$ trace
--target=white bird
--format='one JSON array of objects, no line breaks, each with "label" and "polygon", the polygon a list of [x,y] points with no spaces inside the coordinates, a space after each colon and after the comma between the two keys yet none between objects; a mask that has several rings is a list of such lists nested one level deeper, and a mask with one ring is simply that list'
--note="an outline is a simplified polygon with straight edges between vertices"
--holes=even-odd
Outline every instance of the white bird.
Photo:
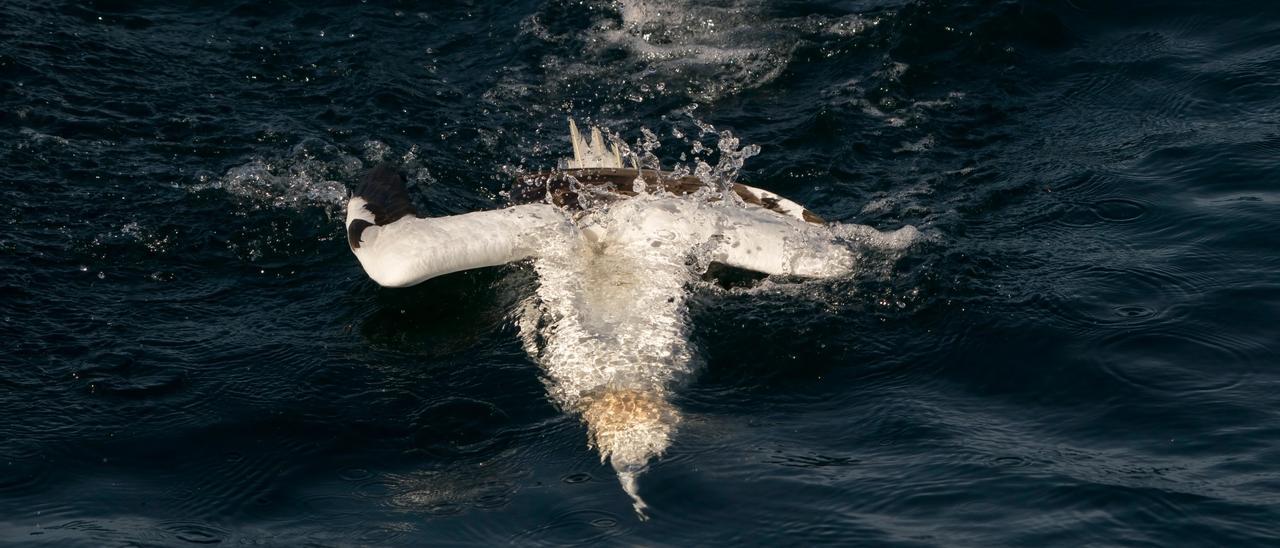
[{"label": "white bird", "polygon": [[638,494],[637,476],[669,447],[681,415],[670,402],[672,391],[693,373],[693,354],[688,343],[687,290],[713,262],[778,277],[827,278],[850,274],[856,258],[852,250],[830,226],[795,202],[760,189],[736,183],[722,192],[693,177],[681,177],[667,172],[624,167],[617,145],[606,146],[597,128],[588,142],[569,121],[574,158],[561,163],[564,169],[521,176],[512,192],[514,207],[425,219],[413,208],[400,173],[383,164],[370,171],[349,203],[346,222],[350,247],[369,276],[383,287],[407,287],[447,273],[531,259],[540,284],[524,307],[518,324],[528,353],[543,366],[550,395],[565,411],[579,415],[586,425],[590,444],[612,465],[642,520],[646,506]]}]

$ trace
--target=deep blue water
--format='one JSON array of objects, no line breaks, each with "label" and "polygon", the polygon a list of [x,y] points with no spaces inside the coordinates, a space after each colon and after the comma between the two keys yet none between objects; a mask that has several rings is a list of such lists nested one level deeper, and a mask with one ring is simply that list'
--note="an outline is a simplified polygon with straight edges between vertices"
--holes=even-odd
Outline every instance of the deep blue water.
[{"label": "deep blue water", "polygon": [[[1051,545],[1280,545],[1280,8],[1270,1],[840,1],[358,3],[294,2],[6,2],[0,3],[0,500],[0,542],[60,546],[224,544],[329,545]],[[895,260],[848,279],[795,290],[695,288],[691,321],[702,370],[676,401],[686,417],[669,452],[641,480],[652,519],[639,522],[611,472],[586,445],[585,428],[549,401],[537,365],[522,350],[511,315],[535,279],[525,266],[452,274],[403,291],[377,288],[347,250],[340,209],[362,170],[384,158],[405,165],[418,208],[435,216],[500,207],[514,172],[549,167],[567,151],[567,115],[605,125],[636,143],[646,128],[662,138],[656,154],[674,163],[697,142],[695,119],[762,147],[742,177],[801,202],[825,218],[892,229],[911,223],[928,236]]]}]

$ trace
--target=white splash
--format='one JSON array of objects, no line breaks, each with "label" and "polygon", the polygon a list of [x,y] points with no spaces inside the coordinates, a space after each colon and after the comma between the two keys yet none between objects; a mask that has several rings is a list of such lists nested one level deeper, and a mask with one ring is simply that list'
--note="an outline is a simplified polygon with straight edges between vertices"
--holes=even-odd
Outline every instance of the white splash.
[{"label": "white splash", "polygon": [[313,207],[320,208],[332,216],[338,214],[345,205],[349,192],[342,181],[354,180],[366,166],[385,160],[397,162],[409,173],[411,184],[428,184],[434,180],[429,172],[420,162],[416,146],[398,156],[392,153],[390,146],[379,141],[363,142],[362,158],[338,147],[318,139],[306,139],[292,147],[285,155],[252,157],[242,164],[231,167],[221,177],[203,173],[196,184],[190,187],[190,191],[221,190],[239,198],[242,205],[252,209],[270,208],[300,210]]},{"label": "white splash", "polygon": [[255,208],[265,207],[291,209],[301,209],[307,207],[320,207],[336,213],[347,200],[347,189],[340,179],[355,177],[363,165],[354,157],[333,151],[328,154],[337,157],[333,159],[317,157],[318,152],[304,145],[297,145],[286,156],[273,158],[255,157],[245,163],[231,168],[221,177],[201,176],[201,182],[193,187],[193,192],[214,189],[228,192]]},{"label": "white splash", "polygon": [[[602,204],[578,215],[574,224],[583,230],[547,238],[533,265],[539,277],[539,288],[521,308],[517,321],[525,348],[544,367],[549,394],[564,410],[579,415],[587,426],[590,445],[615,469],[623,489],[633,498],[635,511],[643,518],[646,505],[639,495],[638,480],[651,461],[668,450],[682,417],[670,397],[697,369],[698,360],[689,340],[688,297],[708,265],[716,259],[716,235],[733,235],[738,228],[758,226],[766,212],[743,204],[712,185],[706,193],[683,196],[643,192],[627,200]],[[784,245],[799,250],[794,267],[819,278],[853,273],[859,247],[898,250],[908,246],[919,236],[913,226],[887,233],[859,225],[814,225],[796,222]],[[715,168],[703,163],[700,170],[718,183],[731,183],[744,160],[759,149],[743,145],[728,132],[720,132],[721,159]]]},{"label": "white splash", "polygon": [[[580,86],[583,80],[610,82],[620,95],[609,100],[640,102],[655,97],[679,93],[694,101],[709,102],[770,83],[787,70],[796,49],[807,40],[832,38],[843,39],[859,34],[879,20],[855,14],[836,16],[775,17],[768,4],[759,0],[720,0],[711,2],[687,0],[620,0],[611,2],[582,2],[583,12],[600,15],[582,36],[571,34],[582,29],[563,29],[544,14],[533,15],[522,22],[522,35],[554,44],[581,43],[583,49],[565,54],[550,54],[540,61],[551,81],[535,83],[539,87]],[[505,94],[529,92],[529,88],[506,80],[491,92],[495,101]]]}]

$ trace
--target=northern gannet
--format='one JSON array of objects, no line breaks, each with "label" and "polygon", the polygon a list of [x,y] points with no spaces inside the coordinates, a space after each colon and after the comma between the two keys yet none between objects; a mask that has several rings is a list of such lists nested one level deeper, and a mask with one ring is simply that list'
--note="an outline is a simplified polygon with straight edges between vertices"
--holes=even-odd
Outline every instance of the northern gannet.
[{"label": "northern gannet", "polygon": [[543,367],[550,396],[561,408],[582,418],[591,445],[612,465],[642,520],[646,506],[638,494],[637,476],[669,447],[681,415],[671,402],[672,392],[693,373],[694,355],[688,342],[687,301],[690,288],[713,262],[773,276],[815,279],[848,275],[857,259],[851,247],[827,224],[799,204],[763,190],[736,183],[721,189],[690,176],[625,166],[616,144],[606,145],[597,127],[585,139],[570,119],[573,158],[561,161],[561,169],[520,176],[511,193],[514,205],[502,209],[431,218],[421,216],[411,203],[401,174],[384,164],[369,171],[348,203],[346,224],[349,246],[370,278],[384,287],[407,287],[447,273],[531,259],[540,284],[522,308],[518,323],[527,352]]}]

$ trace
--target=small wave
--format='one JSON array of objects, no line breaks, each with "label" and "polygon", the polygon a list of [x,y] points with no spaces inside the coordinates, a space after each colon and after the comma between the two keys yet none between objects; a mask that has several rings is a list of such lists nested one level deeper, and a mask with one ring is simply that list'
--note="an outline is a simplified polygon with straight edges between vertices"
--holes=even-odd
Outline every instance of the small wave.
[{"label": "small wave", "polygon": [[1151,329],[1127,331],[1105,339],[1102,343],[1103,352],[1094,358],[1105,372],[1121,383],[1143,392],[1161,394],[1171,397],[1183,397],[1191,394],[1224,391],[1234,389],[1246,383],[1254,374],[1262,356],[1267,355],[1265,346],[1242,335],[1205,329],[1197,331],[1187,329],[1155,327]]},{"label": "small wave", "polygon": [[1121,326],[1128,328],[1163,325],[1182,320],[1186,312],[1187,302],[1201,289],[1195,280],[1186,278],[1174,269],[1143,266],[1088,265],[1057,274],[1059,285],[1044,294],[1046,310],[1081,334],[1093,333]]},{"label": "small wave", "polygon": [[546,523],[520,532],[510,539],[511,544],[534,546],[581,546],[597,544],[627,533],[632,526],[618,516],[602,510],[583,509],[561,512],[549,518]]},{"label": "small wave", "polygon": [[[555,15],[540,13],[524,19],[521,35],[577,50],[548,55],[540,64],[548,70],[553,88],[576,86],[587,80],[605,83],[614,90],[612,99],[640,102],[659,97],[679,96],[706,103],[766,85],[779,77],[790,64],[797,48],[808,40],[836,39],[846,40],[879,23],[879,19],[856,14],[783,18],[770,17],[766,4],[753,0],[704,3],[687,1],[661,2],[646,0],[626,0],[602,6],[586,5],[584,12],[598,13],[589,29],[561,28]],[[507,83],[498,85],[505,90],[524,89]]]},{"label": "small wave", "polygon": [[282,157],[270,159],[257,157],[244,164],[230,168],[223,176],[211,180],[203,176],[200,183],[191,188],[195,191],[218,190],[224,191],[240,199],[254,209],[262,208],[301,209],[308,207],[320,207],[332,212],[337,212],[348,196],[346,186],[335,180],[335,175],[350,179],[355,177],[362,165],[355,157],[343,155],[336,166],[322,161],[307,153],[297,154],[295,148],[295,153]]},{"label": "small wave", "polygon": [[935,143],[935,138],[931,135],[927,135],[914,142],[902,142],[899,147],[894,149],[893,152],[900,153],[917,153],[927,151],[933,147]]},{"label": "small wave", "polygon": [[484,461],[478,468],[462,466],[450,467],[440,470],[422,470],[411,473],[388,475],[386,485],[391,492],[385,503],[394,508],[436,516],[456,514],[471,510],[495,510],[507,506],[519,490],[518,480],[528,475],[527,471],[511,467],[506,461]]},{"label": "small wave", "polygon": [[207,545],[221,543],[231,535],[228,531],[206,523],[183,521],[176,521],[160,524],[159,529],[173,538],[185,544]]},{"label": "small wave", "polygon": [[334,145],[310,138],[294,146],[286,153],[274,156],[258,156],[227,170],[221,177],[205,173],[198,176],[198,183],[189,188],[194,192],[220,190],[238,198],[241,204],[251,210],[267,208],[301,210],[309,208],[321,208],[332,217],[341,212],[349,195],[348,186],[354,182],[368,165],[383,161],[397,163],[408,173],[410,184],[428,184],[435,181],[433,175],[422,163],[419,149],[415,146],[398,155],[387,143],[375,140],[363,142],[359,156]]}]

